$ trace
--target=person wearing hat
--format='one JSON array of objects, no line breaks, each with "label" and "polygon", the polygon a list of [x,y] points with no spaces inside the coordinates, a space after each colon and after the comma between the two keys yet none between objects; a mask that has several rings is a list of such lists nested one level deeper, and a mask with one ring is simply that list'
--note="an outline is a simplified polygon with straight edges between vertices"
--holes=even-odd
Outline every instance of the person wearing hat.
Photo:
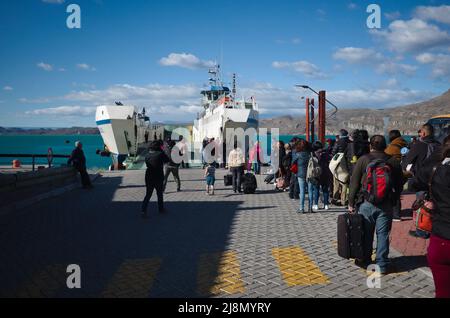
[{"label": "person wearing hat", "polygon": [[165,212],[164,205],[163,195],[164,185],[164,165],[170,162],[170,158],[162,151],[163,141],[155,141],[150,144],[149,152],[146,157],[145,160],[147,168],[145,177],[146,189],[146,195],[143,201],[142,206],[142,217],[147,219],[147,208],[150,200],[152,196],[154,190],[156,190],[158,199],[158,208],[160,213]]}]

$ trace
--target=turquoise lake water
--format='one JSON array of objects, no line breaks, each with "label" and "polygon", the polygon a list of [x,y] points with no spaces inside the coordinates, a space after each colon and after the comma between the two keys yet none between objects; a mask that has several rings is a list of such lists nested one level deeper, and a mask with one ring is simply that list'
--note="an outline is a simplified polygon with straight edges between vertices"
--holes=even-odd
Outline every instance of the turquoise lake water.
[{"label": "turquoise lake water", "polygon": [[[74,142],[80,140],[83,144],[83,149],[86,156],[89,169],[106,169],[111,163],[111,159],[102,157],[96,154],[96,149],[103,149],[103,141],[100,135],[45,136],[34,135],[30,136],[0,136],[0,154],[47,154],[48,148],[52,148],[54,154],[63,155],[70,155],[74,147]],[[13,158],[0,158],[0,165],[11,165]],[[54,159],[54,164],[58,165],[66,163],[67,159]],[[24,165],[31,164],[31,159],[22,158],[20,160]],[[37,162],[46,165],[47,159],[37,159]]]}]

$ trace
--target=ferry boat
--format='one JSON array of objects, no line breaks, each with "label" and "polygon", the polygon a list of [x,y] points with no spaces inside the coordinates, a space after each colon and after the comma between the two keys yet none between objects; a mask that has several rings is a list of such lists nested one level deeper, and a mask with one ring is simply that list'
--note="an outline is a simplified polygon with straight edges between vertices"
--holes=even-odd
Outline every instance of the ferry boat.
[{"label": "ferry boat", "polygon": [[145,108],[140,112],[133,106],[126,106],[117,101],[114,105],[97,106],[96,113],[96,123],[103,139],[105,148],[101,155],[107,156],[111,156],[113,165],[111,170],[130,169],[135,165],[139,163],[143,164],[143,157],[150,141],[161,138],[164,128],[157,125],[151,125],[150,119],[146,114]]},{"label": "ferry boat", "polygon": [[[236,75],[233,75],[233,85],[232,90],[224,85],[221,80],[220,65],[218,65],[209,70],[210,79],[209,80],[209,87],[201,92],[202,98],[202,112],[198,114],[193,127],[193,135],[194,151],[201,152],[204,140],[213,140],[219,145],[226,146],[228,142],[226,134],[228,128],[236,129],[241,128],[245,130],[249,128],[259,129],[259,113],[257,104],[253,96],[249,101],[244,98],[238,99],[236,88]],[[226,163],[225,152],[223,152],[222,158],[219,158],[220,163]]]}]

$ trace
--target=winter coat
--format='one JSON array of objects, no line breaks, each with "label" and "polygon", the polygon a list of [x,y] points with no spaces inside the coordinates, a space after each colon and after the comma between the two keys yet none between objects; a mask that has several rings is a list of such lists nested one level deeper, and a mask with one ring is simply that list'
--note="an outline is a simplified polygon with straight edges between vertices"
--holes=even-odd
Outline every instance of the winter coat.
[{"label": "winter coat", "polygon": [[332,152],[333,156],[339,153],[344,153],[347,149],[348,145],[350,142],[349,138],[347,137],[340,137],[340,139],[336,142]]},{"label": "winter coat", "polygon": [[297,175],[298,178],[306,179],[308,166],[310,158],[311,158],[311,153],[308,151],[303,151],[301,152],[296,152],[293,156],[293,165],[295,162],[298,166],[298,170]]},{"label": "winter coat", "polygon": [[330,171],[329,166],[330,162],[332,158],[330,152],[324,149],[319,150],[314,153],[318,160],[322,171],[319,180],[319,184],[323,186],[327,186],[331,185],[333,178],[332,172]]},{"label": "winter coat", "polygon": [[391,142],[388,146],[385,151],[386,154],[393,157],[399,161],[399,163],[402,159],[402,157],[401,150],[409,145],[408,144],[402,137],[399,137]]}]

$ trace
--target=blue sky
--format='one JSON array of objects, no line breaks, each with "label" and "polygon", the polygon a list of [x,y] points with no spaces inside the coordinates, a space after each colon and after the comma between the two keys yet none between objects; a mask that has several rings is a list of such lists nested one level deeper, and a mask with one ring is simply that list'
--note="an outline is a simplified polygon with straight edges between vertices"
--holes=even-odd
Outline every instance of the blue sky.
[{"label": "blue sky", "polygon": [[[97,105],[114,103],[115,99],[148,109],[154,121],[192,121],[200,108],[199,92],[208,79],[207,69],[214,61],[221,62],[225,80],[229,82],[234,71],[238,76],[239,93],[246,97],[255,96],[263,117],[301,114],[303,106],[300,97],[309,95],[306,91],[293,89],[295,84],[307,84],[314,88],[327,90],[330,98],[342,107],[362,107],[383,108],[425,100],[441,94],[450,88],[450,6],[444,1],[349,1],[232,0],[228,1],[202,0],[129,0],[2,0],[0,6],[0,126],[43,127],[95,126],[94,112]],[[368,30],[366,8],[369,3],[378,3],[382,11],[382,29]],[[66,8],[71,2],[81,6],[81,30],[68,29]]]}]

